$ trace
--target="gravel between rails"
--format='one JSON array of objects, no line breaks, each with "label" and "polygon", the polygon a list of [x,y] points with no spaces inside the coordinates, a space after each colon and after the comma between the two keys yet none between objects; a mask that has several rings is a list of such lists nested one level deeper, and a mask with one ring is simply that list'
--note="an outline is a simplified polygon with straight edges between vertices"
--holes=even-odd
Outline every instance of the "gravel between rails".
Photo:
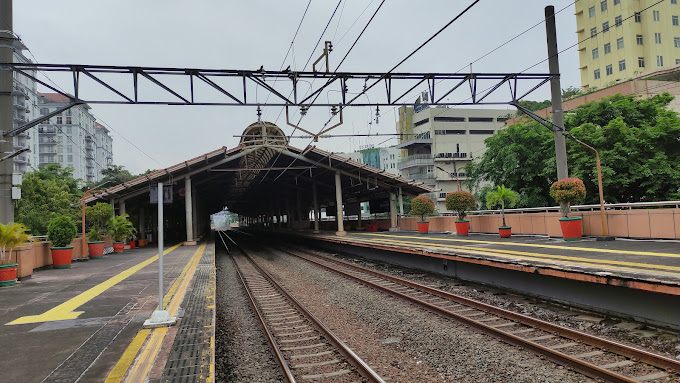
[{"label": "gravel between rails", "polygon": [[437,382],[443,380],[461,382],[588,382],[589,378],[571,371],[460,324],[445,319],[392,297],[321,269],[301,260],[279,254],[256,258],[305,305],[329,327],[387,381],[396,382]]},{"label": "gravel between rails", "polygon": [[277,365],[272,356],[269,345],[259,322],[252,311],[251,305],[244,291],[230,257],[222,250],[216,249],[217,298],[216,356],[216,382],[278,382],[283,380]]}]

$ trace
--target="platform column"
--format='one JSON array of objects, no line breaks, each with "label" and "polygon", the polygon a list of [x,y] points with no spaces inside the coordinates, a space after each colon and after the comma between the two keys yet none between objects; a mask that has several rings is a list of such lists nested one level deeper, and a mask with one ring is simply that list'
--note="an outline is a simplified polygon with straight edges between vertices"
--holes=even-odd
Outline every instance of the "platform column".
[{"label": "platform column", "polygon": [[145,209],[142,207],[140,207],[139,214],[139,238],[142,239],[146,239],[145,226]]},{"label": "platform column", "polygon": [[297,222],[298,221],[299,223],[297,229],[302,228],[302,223],[304,220],[302,214],[301,203],[301,199],[300,190],[297,190],[296,197]]},{"label": "platform column", "polygon": [[110,199],[110,204],[112,207],[113,215],[114,219],[116,215],[115,212],[115,200],[112,196]]},{"label": "platform column", "polygon": [[313,233],[318,233],[320,232],[319,227],[319,222],[320,218],[318,201],[317,194],[317,187],[316,182],[313,182],[312,190],[313,198],[313,206],[314,224],[314,228]]},{"label": "platform column", "polygon": [[390,197],[389,201],[390,205],[390,218],[391,226],[388,231],[399,231],[400,228],[398,227],[397,222],[396,201],[396,196],[394,193],[390,193]]},{"label": "platform column", "polygon": [[[196,212],[198,212],[197,206],[197,199],[191,198],[190,199],[191,207],[192,211],[191,218],[192,224],[191,241],[198,237],[197,234],[198,225],[197,224],[198,221]],[[195,187],[191,185],[190,191],[191,189],[191,195],[195,194]],[[186,188],[185,191],[186,193]]]},{"label": "platform column", "polygon": [[194,214],[193,208],[192,187],[191,177],[185,177],[185,184],[184,188],[185,192],[185,216],[186,236],[186,240],[185,244],[193,244],[194,238],[193,214]]},{"label": "platform column", "polygon": [[399,205],[399,214],[402,218],[404,216],[404,212],[403,197],[402,187],[400,187],[398,188],[399,194],[398,198],[400,199],[398,201]]},{"label": "platform column", "polygon": [[360,202],[358,202],[359,209],[358,216],[357,230],[363,230],[364,228],[362,224],[362,211],[361,206],[362,208],[362,203]]},{"label": "platform column", "polygon": [[119,200],[119,215],[123,215],[126,214],[126,203],[124,199],[120,199],[122,200]]},{"label": "platform column", "polygon": [[290,230],[291,228],[291,223],[290,225],[291,217],[290,198],[286,198],[285,203],[286,201],[286,212],[285,210],[286,216],[286,229]]},{"label": "platform column", "polygon": [[335,176],[335,181],[336,203],[336,212],[337,226],[338,230],[335,235],[342,236],[346,235],[346,231],[344,231],[344,222],[342,201],[341,178],[341,173],[338,171],[336,171]]}]

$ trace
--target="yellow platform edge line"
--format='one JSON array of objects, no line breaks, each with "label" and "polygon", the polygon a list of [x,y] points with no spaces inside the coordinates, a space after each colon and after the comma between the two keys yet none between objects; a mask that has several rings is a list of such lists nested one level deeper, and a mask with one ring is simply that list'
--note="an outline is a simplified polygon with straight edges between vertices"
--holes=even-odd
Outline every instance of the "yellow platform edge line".
[{"label": "yellow platform edge line", "polygon": [[106,378],[105,383],[116,383],[120,382],[124,379],[125,375],[132,364],[136,356],[146,340],[151,330],[149,329],[144,329],[139,332],[128,346],[119,360]]},{"label": "yellow platform edge line", "polygon": [[[74,311],[79,307],[83,305],[117,284],[154,262],[158,259],[158,253],[156,255],[127,269],[99,284],[85,291],[63,303],[41,314],[21,317],[13,321],[5,324],[9,325],[25,324],[74,319],[81,315],[83,311]],[[171,252],[180,246],[180,243],[167,249],[162,253],[165,255]]]},{"label": "yellow platform edge line", "polygon": [[668,253],[646,252],[620,250],[606,249],[599,249],[570,246],[549,245],[539,244],[531,244],[512,242],[501,242],[477,240],[450,238],[438,238],[411,236],[389,235],[385,234],[363,233],[356,233],[357,235],[387,237],[395,238],[416,239],[431,241],[448,241],[468,243],[488,244],[504,246],[520,246],[544,248],[576,251],[621,254],[632,255],[642,255],[662,257],[680,258],[680,254]]},{"label": "yellow platform edge line", "polygon": [[[589,267],[596,265],[605,265],[612,266],[616,269],[629,271],[634,269],[615,267],[620,266],[640,267],[650,269],[668,271],[680,271],[680,267],[620,261],[563,256],[547,254],[526,252],[498,249],[482,249],[474,247],[457,246],[442,244],[429,245],[424,244],[430,248],[461,250],[474,254],[497,256],[512,255],[516,257],[523,256],[527,257],[553,261],[562,264],[569,264],[558,260],[570,261],[578,265],[579,263]],[[375,241],[407,245],[425,245],[421,242],[401,241],[375,239]]]},{"label": "yellow platform edge line", "polygon": [[[176,278],[168,292],[164,297],[164,303],[172,298],[169,305],[164,306],[171,316],[175,316],[188,287],[189,282],[192,279],[201,256],[206,246],[204,243],[195,252],[187,263],[178,277]],[[152,334],[148,341],[142,350],[139,358],[132,368],[128,381],[139,382],[145,381],[159,351],[168,328],[162,328],[154,329]],[[118,383],[122,381],[126,373],[140,350],[141,346],[134,351],[130,348],[137,338],[145,331],[147,335],[151,330],[145,329],[141,329],[121,357],[114,368],[109,374],[105,383]],[[122,374],[116,371],[116,367],[125,360],[130,360]]]}]

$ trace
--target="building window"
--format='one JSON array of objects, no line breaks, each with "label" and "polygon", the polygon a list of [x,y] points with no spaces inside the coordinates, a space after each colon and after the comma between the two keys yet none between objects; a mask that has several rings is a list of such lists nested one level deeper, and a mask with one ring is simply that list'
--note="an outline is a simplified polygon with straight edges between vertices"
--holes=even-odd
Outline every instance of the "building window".
[{"label": "building window", "polygon": [[663,67],[663,56],[658,56],[658,55],[656,56],[657,62],[657,66],[659,67]]},{"label": "building window", "polygon": [[679,26],[680,24],[678,16],[672,16],[672,25],[675,26]]},{"label": "building window", "polygon": [[671,4],[676,4],[677,6],[677,0],[671,0]]},{"label": "building window", "polygon": [[67,147],[67,153],[71,153],[73,152],[73,148],[71,144],[68,144]]},{"label": "building window", "polygon": [[615,26],[618,27],[622,25],[622,15],[621,17],[620,15],[615,17]]},{"label": "building window", "polygon": [[465,118],[463,117],[434,117],[434,121],[456,122],[465,122]]},{"label": "building window", "polygon": [[610,43],[606,43],[604,46],[604,52],[605,54],[609,54],[611,51],[611,47]]},{"label": "building window", "polygon": [[469,117],[468,120],[470,122],[492,122],[494,121],[493,118],[489,117]]},{"label": "building window", "polygon": [[620,0],[614,0],[613,3],[615,5],[616,5],[620,4]]},{"label": "building window", "polygon": [[67,128],[66,126],[66,134],[71,135],[72,133],[72,129],[69,125]]},{"label": "building window", "polygon": [[600,3],[601,7],[601,11],[603,12],[607,10],[607,1],[605,0]]},{"label": "building window", "polygon": [[654,10],[653,13],[653,20],[656,21],[660,21],[660,12],[656,10]]},{"label": "building window", "polygon": [[626,67],[625,60],[620,60],[618,63],[619,67],[619,71],[625,71]]},{"label": "building window", "polygon": [[676,48],[680,48],[680,39],[679,37],[675,37],[674,40],[674,47]]},{"label": "building window", "polygon": [[414,123],[414,125],[415,127],[420,126],[429,122],[429,118],[425,118],[427,119],[424,119]]},{"label": "building window", "polygon": [[643,45],[643,36],[641,35],[636,35],[636,39],[637,45]]},{"label": "building window", "polygon": [[59,115],[56,119],[56,124],[62,124],[63,122],[61,115],[60,117]]},{"label": "building window", "polygon": [[595,8],[594,6],[589,8],[589,17],[595,17]]},{"label": "building window", "polygon": [[67,155],[67,162],[69,163],[73,163],[73,155]]},{"label": "building window", "polygon": [[63,159],[64,159],[63,155],[58,155],[58,161],[59,163],[63,163]]},{"label": "building window", "polygon": [[602,33],[606,33],[609,29],[609,24],[608,22],[604,22],[602,25]]},{"label": "building window", "polygon": [[598,48],[594,48],[592,51],[592,57],[593,59],[597,59],[599,57],[599,53]]},{"label": "building window", "polygon": [[623,49],[624,47],[624,43],[623,38],[618,38],[617,41],[617,49]]},{"label": "building window", "polygon": [[661,44],[661,33],[657,32],[655,34],[655,41],[657,44]]},{"label": "building window", "polygon": [[66,116],[66,124],[72,124],[72,117],[68,116],[67,118]]},{"label": "building window", "polygon": [[41,115],[45,115],[49,114],[49,109],[47,108],[40,108],[40,113]]},{"label": "building window", "polygon": [[639,68],[644,68],[645,66],[645,62],[644,57],[638,57],[638,64]]},{"label": "building window", "polygon": [[494,134],[494,130],[470,130],[469,133],[472,134],[486,134],[490,135]]},{"label": "building window", "polygon": [[600,79],[601,75],[600,76],[600,71],[601,70],[597,69],[595,70],[594,71],[594,78],[595,80]]},{"label": "building window", "polygon": [[641,13],[637,12],[634,15],[634,21],[638,23],[642,22],[641,21]]},{"label": "building window", "polygon": [[612,75],[613,73],[613,68],[611,64],[606,66],[606,73],[607,77],[608,75]]},{"label": "building window", "polygon": [[675,63],[676,65],[680,65],[680,59],[675,59]]},{"label": "building window", "polygon": [[592,28],[591,27],[590,33],[591,37],[593,37],[597,35],[597,31],[596,27]]}]

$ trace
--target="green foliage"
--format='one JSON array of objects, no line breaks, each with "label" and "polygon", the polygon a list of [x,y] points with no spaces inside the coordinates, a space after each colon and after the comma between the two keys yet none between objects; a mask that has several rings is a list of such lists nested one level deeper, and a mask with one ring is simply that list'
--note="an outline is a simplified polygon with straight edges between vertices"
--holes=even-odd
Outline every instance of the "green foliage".
[{"label": "green foliage", "polygon": [[101,241],[101,233],[100,228],[96,225],[94,225],[90,231],[87,236],[89,242],[94,242]]},{"label": "green foliage", "polygon": [[25,224],[34,235],[46,235],[49,221],[59,216],[67,216],[76,222],[80,222],[80,204],[79,199],[82,194],[78,189],[76,180],[72,177],[70,168],[62,168],[56,164],[49,164],[45,168],[25,174],[23,178],[22,191],[22,198],[16,202],[15,217],[16,221]]},{"label": "green foliage", "polygon": [[586,194],[586,189],[583,182],[577,178],[568,178],[555,182],[550,189],[550,196],[560,205],[560,209],[565,218],[570,211],[570,205],[582,202],[585,198]]},{"label": "green foliage", "polygon": [[[565,116],[565,128],[574,136],[599,151],[601,158],[605,201],[611,203],[671,200],[680,193],[680,119],[676,113],[665,109],[673,97],[667,93],[646,99],[617,95],[586,104]],[[505,128],[486,140],[487,150],[481,158],[467,165],[465,169],[476,191],[482,181],[490,181],[498,185],[504,184],[520,193],[519,207],[548,206],[553,203],[549,193],[550,184],[557,182],[553,133],[536,122],[525,122]],[[587,192],[584,203],[593,204],[599,202],[594,152],[574,142],[567,140],[567,150],[570,175],[583,180]]]},{"label": "green foliage", "polygon": [[51,220],[48,227],[48,238],[52,243],[52,247],[64,247],[69,246],[72,241],[76,236],[77,232],[76,226],[70,218],[66,216],[60,216]]},{"label": "green foliage", "polygon": [[424,195],[419,195],[421,196],[416,197],[411,200],[411,209],[410,211],[412,215],[417,215],[421,216],[421,221],[424,221],[426,215],[433,214],[435,210],[433,201],[428,196]]},{"label": "green foliage", "polygon": [[495,206],[500,206],[501,210],[502,218],[502,226],[506,226],[505,216],[504,211],[505,208],[511,208],[515,206],[521,197],[515,192],[510,189],[505,187],[505,185],[500,185],[502,186],[498,186],[496,190],[489,191],[486,196],[486,200],[487,208],[491,209]]},{"label": "green foliage", "polygon": [[476,208],[476,203],[474,195],[472,193],[465,191],[459,191],[447,194],[445,202],[447,210],[457,211],[458,220],[464,220],[467,214],[467,211]]},{"label": "green foliage", "polygon": [[562,100],[564,101],[572,99],[583,95],[583,90],[579,87],[575,87],[571,86],[565,89],[562,89],[561,96]]},{"label": "green foliage", "polygon": [[107,203],[99,202],[92,206],[86,206],[85,210],[86,218],[86,229],[90,229],[96,227],[99,229],[105,227],[109,220],[113,215],[114,211],[112,206]]},{"label": "green foliage", "polygon": [[110,187],[116,185],[129,181],[135,178],[132,174],[121,165],[113,165],[108,168],[101,171],[103,178],[99,182],[100,184],[105,183]]},{"label": "green foliage", "polygon": [[129,214],[124,214],[110,219],[108,226],[110,234],[116,242],[122,242],[126,238],[131,236],[137,232],[129,218]]},{"label": "green foliage", "polygon": [[[12,252],[14,248],[32,240],[30,236],[26,231],[27,227],[20,223],[11,222],[5,225],[0,222],[0,264],[5,264],[11,262]],[[10,253],[6,253],[8,249]]]},{"label": "green foliage", "polygon": [[[519,104],[528,109],[532,111],[535,111],[550,107],[552,105],[551,100],[538,101],[520,100]],[[524,113],[518,110],[517,112],[517,116],[521,115],[525,114]]]}]

